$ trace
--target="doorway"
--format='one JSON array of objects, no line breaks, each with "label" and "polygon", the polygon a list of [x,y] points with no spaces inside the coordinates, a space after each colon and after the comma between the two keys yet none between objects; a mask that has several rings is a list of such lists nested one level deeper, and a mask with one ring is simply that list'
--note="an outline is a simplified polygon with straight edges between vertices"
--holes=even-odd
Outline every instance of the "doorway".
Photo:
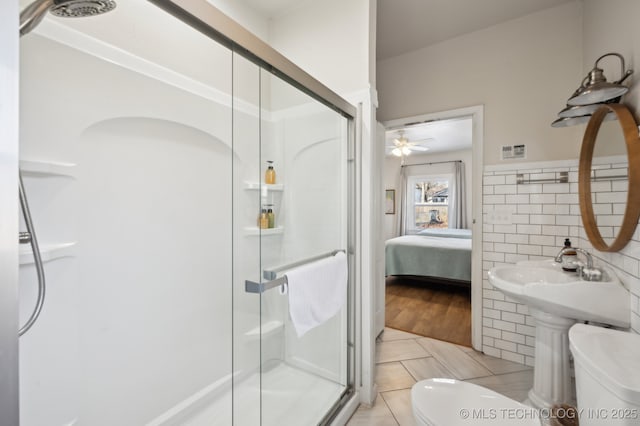
[{"label": "doorway", "polygon": [[[393,155],[399,152],[391,153],[397,146],[390,146],[390,142],[396,145],[395,140],[399,139],[401,144],[410,144],[413,152],[408,155],[404,153],[400,157],[400,166],[425,163],[419,167],[428,167],[438,165],[439,169],[431,168],[434,175],[443,175],[443,169],[450,170],[448,163],[458,159],[444,154],[446,147],[434,148],[438,144],[434,141],[417,139],[412,142],[410,138],[405,137],[410,129],[423,124],[434,123],[444,124],[468,119],[471,142],[466,155],[467,181],[466,190],[470,194],[466,228],[471,232],[471,250],[469,271],[470,317],[470,328],[471,346],[480,351],[482,343],[482,243],[482,211],[483,129],[483,105],[457,109],[402,118],[381,123],[387,132],[396,132],[396,137],[388,138],[389,153]],[[434,209],[440,212],[442,199],[433,195],[443,196],[442,188],[434,188],[438,194],[431,194],[414,204],[411,216],[406,214],[409,197],[416,194],[400,194],[396,202],[398,212],[393,215],[385,215],[385,236],[387,241],[394,236],[407,235],[413,238],[426,227],[420,220],[420,209],[424,210],[427,218]],[[385,168],[385,189],[396,189],[396,194],[402,186],[399,175],[394,176]],[[454,288],[448,284],[459,284],[458,280],[449,280],[445,277],[445,281],[436,283],[436,287],[448,286],[451,291],[460,291],[460,287]],[[412,287],[418,286],[423,277],[405,277]],[[458,146],[454,151],[457,157],[465,151],[465,146]],[[400,213],[399,208],[401,203],[405,206],[405,213]],[[448,229],[457,228],[449,225]]]}]

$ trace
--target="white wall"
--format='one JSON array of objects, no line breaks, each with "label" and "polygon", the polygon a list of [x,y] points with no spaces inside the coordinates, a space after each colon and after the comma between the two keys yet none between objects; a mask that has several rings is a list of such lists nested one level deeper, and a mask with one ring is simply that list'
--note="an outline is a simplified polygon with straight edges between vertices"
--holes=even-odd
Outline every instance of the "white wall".
[{"label": "white wall", "polygon": [[246,4],[242,1],[226,0],[206,0],[218,9],[258,37],[265,41],[268,41],[269,26],[269,22],[267,18]]},{"label": "white wall", "polygon": [[[465,182],[466,210],[468,225],[471,228],[472,208],[471,200],[472,198],[472,152],[470,149],[434,154],[411,155],[405,159],[405,164],[412,164],[432,162],[450,161],[461,160],[465,166]],[[385,215],[385,239],[392,238],[398,236],[400,213],[400,199],[401,189],[400,168],[401,162],[399,157],[391,156],[385,157],[384,172],[384,189],[396,189],[396,214],[392,215]],[[427,166],[435,173],[445,172],[449,172],[453,169],[451,164]]]},{"label": "white wall", "polygon": [[305,4],[271,20],[269,28],[269,42],[273,47],[317,79],[342,96],[350,93],[368,88],[370,79],[370,47],[369,43],[370,19],[370,0],[342,1],[336,0],[306,2]]},{"label": "white wall", "polygon": [[[625,58],[627,67],[632,69],[637,68],[640,63],[640,45],[637,41],[640,37],[640,29],[637,24],[637,18],[640,14],[640,2],[633,0],[612,0],[605,2],[594,0],[584,0],[583,70],[584,75],[590,70],[598,57],[606,53],[615,52],[622,54]],[[614,267],[631,292],[631,306],[632,312],[631,323],[633,331],[640,332],[640,230],[637,229],[633,239],[624,249],[617,253],[601,253],[594,250],[591,251],[603,261]],[[630,78],[630,83],[631,90],[623,97],[623,102],[632,108],[637,121],[640,121],[640,115],[638,109],[640,105],[640,86],[637,71]],[[601,63],[609,81],[619,79],[619,63],[607,60]],[[591,247],[583,234],[582,244],[586,247]]]},{"label": "white wall", "polygon": [[[636,119],[640,118],[638,111],[640,104],[640,80],[638,67],[640,63],[640,45],[637,41],[640,37],[640,29],[637,24],[637,18],[640,13],[640,2],[633,0],[611,0],[604,2],[593,0],[584,0],[583,12],[584,20],[582,73],[585,74],[593,68],[595,60],[605,53],[614,52],[622,54],[626,61],[626,67],[637,71],[624,83],[631,86],[631,90],[623,97],[623,102],[632,107],[636,114]],[[600,63],[608,80],[612,81],[620,79],[620,68],[619,61],[615,58],[607,58]]]},{"label": "white wall", "polygon": [[[231,317],[231,207],[231,186],[218,183],[231,181],[231,105],[219,105],[35,34],[21,40],[21,110],[21,159],[76,163],[75,178],[26,174],[25,181],[41,246],[76,241],[78,248],[74,255],[45,263],[48,286],[47,297],[40,321],[21,342],[21,417],[25,425],[68,424],[77,418],[81,423],[104,424],[145,423],[187,397],[231,373],[231,326],[223,319]],[[32,304],[35,277],[32,264],[20,266],[22,319]],[[206,51],[219,53],[224,48],[212,42]],[[156,388],[153,398],[137,398],[132,395],[144,395]],[[211,251],[211,240],[220,243],[220,251]],[[120,407],[105,413],[104,404]],[[230,417],[230,405],[221,416]],[[228,67],[232,57],[226,53]]]},{"label": "white wall", "polygon": [[576,1],[558,7],[546,10],[465,35],[422,49],[379,62],[377,79],[380,98],[378,119],[382,121],[480,104],[484,104],[485,123],[484,154],[485,164],[498,164],[500,145],[526,143],[528,151],[527,161],[574,158],[578,148],[578,131],[575,127],[556,129],[549,127],[558,111],[564,107],[567,97],[578,87],[582,74],[582,10],[580,2]]}]

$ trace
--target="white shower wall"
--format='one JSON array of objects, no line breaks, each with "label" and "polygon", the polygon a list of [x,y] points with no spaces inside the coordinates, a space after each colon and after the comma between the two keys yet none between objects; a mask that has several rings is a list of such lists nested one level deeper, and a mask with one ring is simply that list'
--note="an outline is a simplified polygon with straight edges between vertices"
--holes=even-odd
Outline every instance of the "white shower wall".
[{"label": "white shower wall", "polygon": [[[261,265],[276,265],[346,247],[346,163],[335,165],[336,158],[345,158],[346,120],[336,120],[335,111],[286,101],[287,115],[263,109],[259,117],[257,105],[270,99],[275,78],[261,76],[256,66],[241,59],[234,61],[235,84],[242,82],[241,99],[235,99],[232,125],[231,84],[211,88],[219,97],[199,96],[191,90],[35,34],[22,39],[21,128],[21,159],[60,171],[61,175],[25,171],[25,183],[41,245],[67,243],[74,245],[44,265],[49,288],[41,320],[21,341],[21,414],[23,425],[77,425],[176,424],[171,414],[185,408],[190,398],[208,388],[212,395],[230,390],[232,372],[238,380],[247,378],[248,398],[260,402],[260,393],[252,387],[265,356],[302,367],[340,383],[345,382],[346,349],[337,355],[327,345],[346,343],[346,311],[299,341],[291,331],[286,300],[274,290],[261,296],[244,292],[244,279],[260,280]],[[259,238],[246,229],[255,226],[261,200],[259,192],[246,187],[262,180],[265,159],[273,159],[285,190],[274,194],[281,234]],[[21,313],[23,322],[34,301],[35,275],[32,264],[20,267]],[[216,67],[225,73],[231,70],[232,57],[228,50],[210,41],[206,54],[216,57]],[[236,412],[237,424],[255,424],[260,412],[243,409]],[[263,337],[260,354],[260,327],[274,321],[283,325]],[[215,409],[218,420],[231,418],[231,405],[225,403]],[[233,211],[234,197],[251,208]],[[338,193],[326,191],[327,186],[345,188]],[[254,95],[250,90],[262,88],[262,99]],[[262,138],[261,158],[255,155]]]},{"label": "white shower wall", "polygon": [[[25,181],[41,243],[78,242],[73,256],[45,263],[49,289],[43,315],[32,331],[21,340],[22,416],[24,424],[67,424],[76,420],[81,425],[143,424],[203,387],[231,373],[231,305],[231,257],[228,248],[231,243],[231,185],[222,183],[231,176],[230,106],[217,104],[38,36],[22,40],[22,159],[74,163],[70,178],[27,177]],[[22,266],[20,287],[26,290],[35,286],[30,266]],[[21,312],[26,313],[33,302],[21,297]],[[211,42],[210,49],[224,50]]]}]

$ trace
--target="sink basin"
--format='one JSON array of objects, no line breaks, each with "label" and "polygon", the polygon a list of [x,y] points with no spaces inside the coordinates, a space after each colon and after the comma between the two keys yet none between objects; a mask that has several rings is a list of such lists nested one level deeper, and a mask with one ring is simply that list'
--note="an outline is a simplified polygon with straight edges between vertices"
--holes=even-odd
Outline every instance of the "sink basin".
[{"label": "sink basin", "polygon": [[605,269],[603,281],[595,282],[582,280],[574,273],[565,272],[558,263],[551,261],[523,261],[515,265],[494,267],[488,273],[490,283],[508,296],[535,309],[561,317],[584,321],[593,321],[626,328],[630,326],[630,295],[613,272]]},{"label": "sink basin", "polygon": [[630,324],[630,295],[612,271],[605,269],[602,282],[583,281],[577,274],[563,271],[560,264],[550,261],[527,261],[519,262],[515,265],[495,267],[489,271],[488,276],[492,285],[514,300],[529,306],[531,315],[535,322],[535,349],[534,382],[533,388],[529,392],[527,401],[537,408],[549,408],[555,404],[571,401],[572,391],[570,370],[568,330],[577,321],[592,321],[627,328]]}]

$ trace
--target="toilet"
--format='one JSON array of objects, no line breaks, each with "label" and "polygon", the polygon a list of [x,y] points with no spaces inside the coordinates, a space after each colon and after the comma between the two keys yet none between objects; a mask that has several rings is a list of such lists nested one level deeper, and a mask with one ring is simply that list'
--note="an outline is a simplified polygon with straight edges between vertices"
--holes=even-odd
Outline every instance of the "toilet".
[{"label": "toilet", "polygon": [[[420,381],[413,386],[411,396],[414,419],[418,425],[441,426],[483,425],[502,426],[512,425],[541,426],[540,421],[536,418],[532,418],[535,414],[533,408],[506,397],[498,393],[474,384],[453,379],[434,378]],[[518,418],[510,420],[510,416]]]},{"label": "toilet", "polygon": [[570,349],[574,358],[578,407],[583,411],[580,420],[580,426],[605,425],[640,425],[640,335],[632,333],[581,324],[576,324],[569,331]]},{"label": "toilet", "polygon": [[[569,331],[570,349],[574,357],[579,419],[581,426],[609,425],[640,425],[640,335],[633,333],[576,323]],[[490,390],[474,384],[452,379],[434,378],[417,382],[412,388],[411,399],[414,418],[418,425],[443,426],[481,425],[504,426],[512,425],[539,426],[548,423],[549,410],[540,411]]]}]

